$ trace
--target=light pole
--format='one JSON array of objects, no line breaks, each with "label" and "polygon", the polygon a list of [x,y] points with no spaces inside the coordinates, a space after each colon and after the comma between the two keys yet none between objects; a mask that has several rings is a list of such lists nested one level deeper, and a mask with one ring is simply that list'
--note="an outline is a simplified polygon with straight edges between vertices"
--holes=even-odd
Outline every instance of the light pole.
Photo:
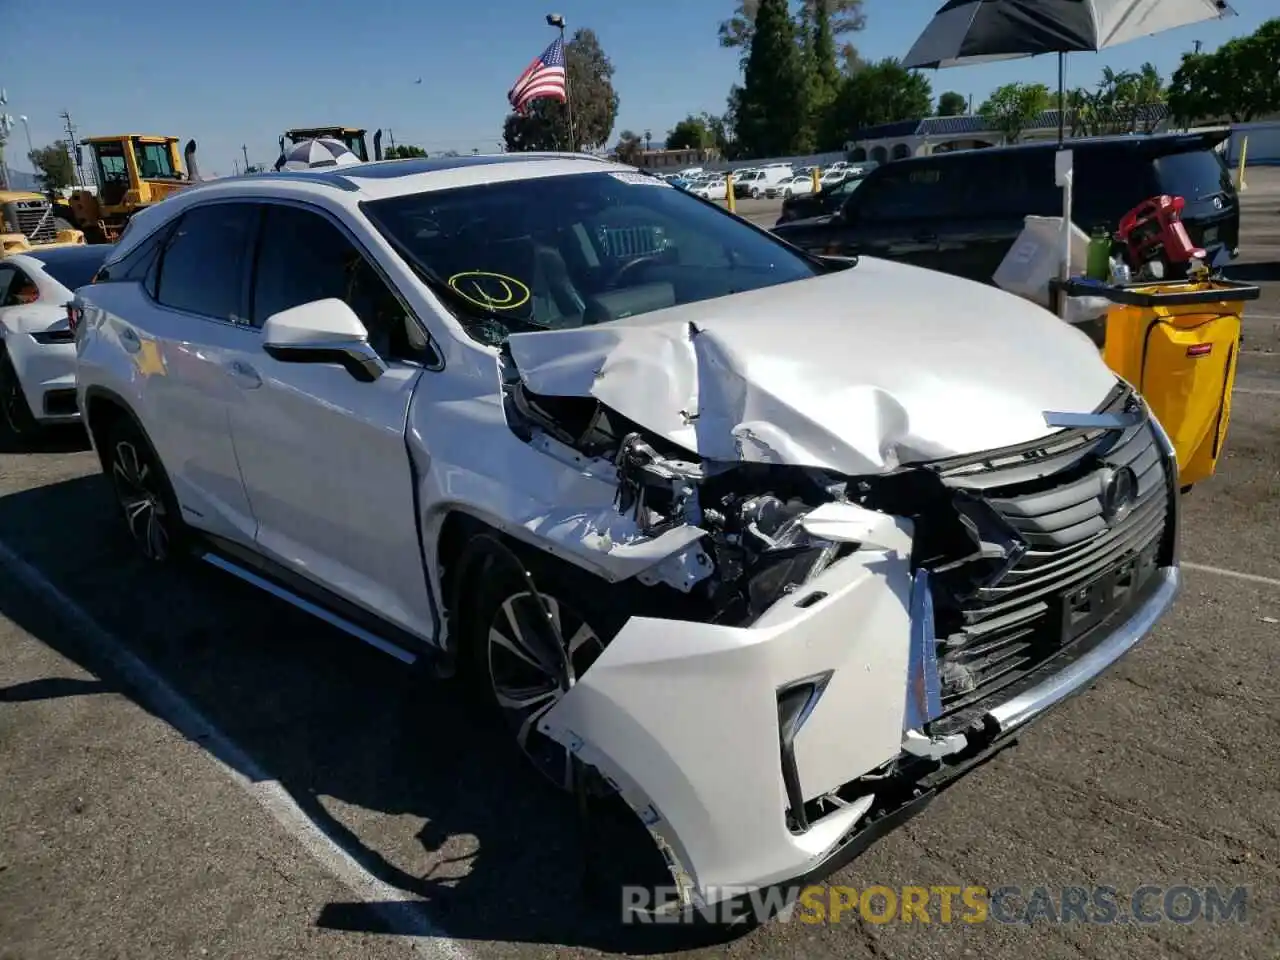
[{"label": "light pole", "polygon": [[570,78],[569,57],[564,38],[566,24],[563,15],[556,13],[546,14],[546,23],[559,30],[561,42],[565,63],[565,104],[569,128],[570,152],[576,152],[577,149],[573,118],[572,99],[572,93],[570,87]]},{"label": "light pole", "polygon": [[4,113],[3,108],[7,102],[7,92],[0,87],[0,190],[9,190],[9,184],[8,170],[5,163],[4,154],[5,145],[8,135],[12,128],[12,117]]},{"label": "light pole", "polygon": [[34,148],[30,132],[28,118],[26,115],[20,115],[18,119],[23,125],[28,146],[28,158],[29,162],[35,162],[30,160],[30,156],[34,153]]}]

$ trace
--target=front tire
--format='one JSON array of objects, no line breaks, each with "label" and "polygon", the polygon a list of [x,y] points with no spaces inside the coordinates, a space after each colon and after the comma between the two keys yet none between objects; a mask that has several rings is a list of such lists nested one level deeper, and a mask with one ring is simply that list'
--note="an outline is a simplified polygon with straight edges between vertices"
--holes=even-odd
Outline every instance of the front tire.
[{"label": "front tire", "polygon": [[39,425],[28,403],[17,374],[7,353],[0,347],[0,419],[12,437],[19,439],[28,439],[38,431]]},{"label": "front tire", "polygon": [[[627,619],[617,611],[623,604],[608,602],[599,582],[550,558],[520,553],[519,560],[530,572],[537,592],[549,609],[551,630],[544,626],[545,616],[527,581],[514,569],[504,551],[492,549],[476,560],[467,579],[467,590],[479,593],[462,613],[469,622],[461,624],[466,645],[464,665],[475,692],[490,704],[493,713],[515,739],[515,746],[538,773],[557,790],[573,791],[577,766],[569,750],[538,730],[539,722],[593,664]],[[590,776],[586,787],[597,796],[611,792],[600,776]]]},{"label": "front tire", "polygon": [[130,538],[143,560],[157,564],[171,563],[183,555],[187,544],[187,532],[167,475],[152,447],[139,428],[122,416],[108,430],[103,455],[103,465]]}]

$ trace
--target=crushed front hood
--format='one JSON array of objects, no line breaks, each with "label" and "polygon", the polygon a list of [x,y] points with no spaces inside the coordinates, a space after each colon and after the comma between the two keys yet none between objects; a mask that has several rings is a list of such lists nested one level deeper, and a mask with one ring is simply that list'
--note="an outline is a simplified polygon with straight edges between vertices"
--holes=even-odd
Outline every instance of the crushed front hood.
[{"label": "crushed front hood", "polygon": [[1087,337],[1041,308],[996,289],[932,271],[864,257],[857,267],[819,278],[682,306],[597,326],[513,335],[507,341],[523,382],[535,395],[593,397],[631,420],[708,460],[786,463],[824,468],[850,475],[886,472],[901,464],[1004,447],[1048,435],[1044,411],[1091,412],[1099,406],[1116,381]]}]

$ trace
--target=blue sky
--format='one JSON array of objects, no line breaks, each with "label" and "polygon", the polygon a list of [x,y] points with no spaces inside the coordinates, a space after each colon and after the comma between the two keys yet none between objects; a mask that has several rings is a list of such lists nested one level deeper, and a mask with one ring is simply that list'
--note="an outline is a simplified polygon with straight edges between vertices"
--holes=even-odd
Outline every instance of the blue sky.
[{"label": "blue sky", "polygon": [[[199,141],[203,173],[229,173],[245,144],[251,162],[274,161],[278,134],[288,126],[337,123],[393,130],[396,141],[418,144],[430,150],[493,151],[499,148],[506,92],[514,78],[554,36],[542,17],[553,7],[524,0],[489,0],[485,3],[399,2],[392,0],[222,0],[123,6],[87,0],[1,0],[5,35],[0,84],[9,91],[8,113],[27,116],[37,147],[61,136],[59,113],[69,110],[81,136],[126,132],[162,133]],[[630,3],[553,0],[570,25],[593,27],[616,68],[614,83],[622,101],[614,138],[621,129],[652,130],[655,141],[688,112],[722,111],[729,86],[737,76],[737,52],[719,49],[715,26],[732,11],[733,0],[642,0]],[[1104,64],[1120,70],[1150,60],[1167,76],[1197,39],[1210,50],[1232,36],[1251,31],[1276,11],[1276,0],[1232,0],[1240,17],[1191,27],[1068,61],[1068,85],[1095,82]],[[852,39],[867,58],[904,55],[941,0],[867,0],[868,28]],[[1017,79],[1056,85],[1056,67],[1051,57],[942,71],[931,75],[935,94],[951,88],[980,101],[994,86]],[[19,124],[7,145],[12,165],[25,169],[26,136]],[[83,50],[85,70],[76,70],[66,55]]]}]

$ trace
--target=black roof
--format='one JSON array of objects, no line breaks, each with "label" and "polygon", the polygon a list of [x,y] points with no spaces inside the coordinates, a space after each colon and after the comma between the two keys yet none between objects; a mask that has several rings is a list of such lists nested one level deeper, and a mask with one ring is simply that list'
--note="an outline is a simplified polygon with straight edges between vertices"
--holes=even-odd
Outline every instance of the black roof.
[{"label": "black roof", "polygon": [[89,265],[100,264],[115,247],[111,244],[78,244],[71,246],[44,248],[38,246],[26,251],[22,251],[22,255],[30,257],[45,264],[56,265]]},{"label": "black roof", "polygon": [[[851,139],[855,141],[899,138],[914,136],[959,136],[995,132],[979,114],[949,117],[931,117],[891,122],[857,130]],[[1154,126],[1170,114],[1167,105],[1161,103],[1139,107],[1131,116],[1127,115],[1123,119],[1131,119],[1140,126]],[[1027,124],[1026,129],[1057,129],[1059,110],[1051,109],[1043,111]],[[1065,125],[1069,131],[1072,124],[1072,110],[1066,110]]]},{"label": "black roof", "polygon": [[[1201,149],[1213,149],[1230,135],[1228,127],[1191,133],[1138,134],[1097,137],[1069,138],[1062,143],[1063,148],[1075,151],[1105,148],[1138,150],[1156,154],[1172,154]],[[994,147],[939,152],[924,156],[909,157],[881,165],[877,170],[896,168],[906,164],[920,164],[947,158],[983,157],[995,154],[1046,151],[1058,151],[1059,145],[1055,138]]]}]

